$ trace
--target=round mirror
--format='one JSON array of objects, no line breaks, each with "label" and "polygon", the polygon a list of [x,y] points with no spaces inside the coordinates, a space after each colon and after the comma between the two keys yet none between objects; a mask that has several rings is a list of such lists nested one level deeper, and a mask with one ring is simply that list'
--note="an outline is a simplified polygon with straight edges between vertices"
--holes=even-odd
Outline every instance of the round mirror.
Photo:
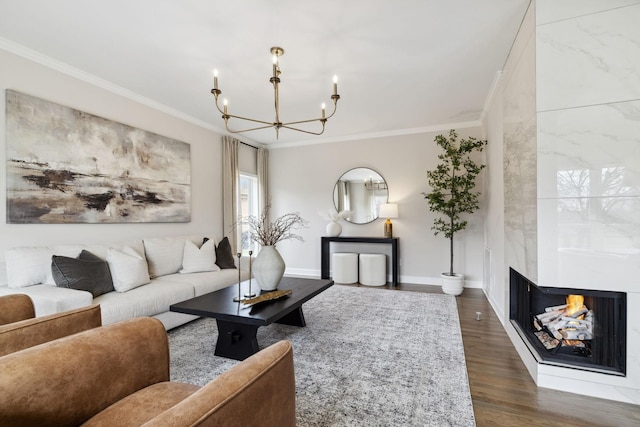
[{"label": "round mirror", "polygon": [[365,224],[373,221],[378,218],[379,205],[388,202],[388,192],[387,183],[381,175],[372,169],[366,168],[354,168],[343,174],[336,183],[334,188],[333,197],[335,207],[338,212],[346,211],[350,211],[350,215],[344,220],[356,224]]}]

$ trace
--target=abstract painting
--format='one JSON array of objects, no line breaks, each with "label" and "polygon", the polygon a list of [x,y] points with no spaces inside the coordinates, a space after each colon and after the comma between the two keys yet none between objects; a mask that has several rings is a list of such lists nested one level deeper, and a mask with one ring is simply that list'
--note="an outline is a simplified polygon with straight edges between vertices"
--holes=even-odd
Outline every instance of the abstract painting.
[{"label": "abstract painting", "polygon": [[76,223],[189,222],[191,218],[190,163],[190,144],[165,137],[11,90],[6,90],[7,197],[7,224],[46,223],[53,224]]}]

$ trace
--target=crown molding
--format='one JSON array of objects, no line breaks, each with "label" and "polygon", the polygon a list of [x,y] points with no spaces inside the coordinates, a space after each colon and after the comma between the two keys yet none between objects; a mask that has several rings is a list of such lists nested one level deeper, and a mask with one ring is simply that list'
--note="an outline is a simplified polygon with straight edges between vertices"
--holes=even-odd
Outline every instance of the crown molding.
[{"label": "crown molding", "polygon": [[479,121],[482,123],[484,120],[488,111],[494,103],[494,99],[499,88],[503,75],[503,70],[499,70],[495,73],[493,81],[487,96],[485,100]]},{"label": "crown molding", "polygon": [[[126,98],[174,117],[197,126],[217,133],[221,135],[231,135],[224,129],[216,126],[170,107],[103,79],[36,51],[14,42],[0,37],[0,49],[62,73],[110,92]],[[257,147],[261,147],[264,145],[249,138],[243,137],[238,139],[250,145]]]},{"label": "crown molding", "polygon": [[331,138],[322,138],[311,140],[293,142],[268,144],[268,149],[274,149],[296,147],[311,145],[362,140],[396,136],[400,136],[426,133],[442,131],[447,131],[451,129],[459,129],[476,127],[480,127],[482,124],[480,120],[473,120],[475,121],[456,122],[444,124],[439,124],[422,127],[402,129],[358,134]]}]

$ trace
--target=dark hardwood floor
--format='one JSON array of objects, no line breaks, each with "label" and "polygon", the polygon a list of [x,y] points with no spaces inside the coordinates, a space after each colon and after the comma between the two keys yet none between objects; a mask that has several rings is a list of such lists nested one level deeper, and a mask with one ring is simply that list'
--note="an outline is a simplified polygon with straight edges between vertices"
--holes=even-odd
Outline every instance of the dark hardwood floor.
[{"label": "dark hardwood floor", "polygon": [[[465,289],[464,293],[456,298],[457,302],[475,418],[478,427],[499,426],[561,426],[565,427],[606,426],[619,427],[640,426],[640,406],[601,399],[537,387],[530,376],[483,292],[479,289]],[[441,293],[439,286],[400,284],[396,289],[400,291],[407,291]],[[480,322],[476,320],[476,312],[482,313]]]}]

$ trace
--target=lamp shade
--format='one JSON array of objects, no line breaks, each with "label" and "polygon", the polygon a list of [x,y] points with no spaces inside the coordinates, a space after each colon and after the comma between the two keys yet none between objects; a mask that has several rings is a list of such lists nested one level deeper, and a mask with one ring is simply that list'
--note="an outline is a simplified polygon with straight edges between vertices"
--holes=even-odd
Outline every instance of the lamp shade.
[{"label": "lamp shade", "polygon": [[394,203],[387,203],[385,204],[381,204],[380,207],[379,212],[379,216],[382,218],[398,218],[398,205]]}]

